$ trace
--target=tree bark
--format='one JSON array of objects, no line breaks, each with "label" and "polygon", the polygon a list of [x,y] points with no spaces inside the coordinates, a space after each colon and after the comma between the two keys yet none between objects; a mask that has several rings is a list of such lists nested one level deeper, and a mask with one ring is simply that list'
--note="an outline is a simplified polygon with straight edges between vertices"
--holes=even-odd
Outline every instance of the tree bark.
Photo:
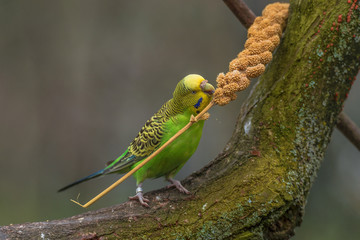
[{"label": "tree bark", "polygon": [[199,171],[191,175],[183,181],[184,186],[192,192],[190,197],[172,190],[162,189],[145,194],[151,201],[151,208],[143,208],[136,202],[129,202],[60,220],[20,224],[0,227],[0,239],[287,239],[294,234],[294,228],[300,225],[308,192],[319,168],[343,104],[359,69],[360,61],[360,16],[357,2],[315,0],[317,1],[291,1],[289,20],[282,41],[265,73],[258,81],[247,100],[243,105],[232,138],[216,159]]}]

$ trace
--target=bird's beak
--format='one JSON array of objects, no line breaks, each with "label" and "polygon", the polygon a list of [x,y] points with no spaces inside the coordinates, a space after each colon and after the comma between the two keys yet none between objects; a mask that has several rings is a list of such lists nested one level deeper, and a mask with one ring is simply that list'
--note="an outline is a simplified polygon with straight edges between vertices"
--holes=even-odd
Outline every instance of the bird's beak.
[{"label": "bird's beak", "polygon": [[209,83],[207,82],[209,81],[205,80],[201,82],[200,87],[202,91],[210,95],[211,95],[215,92],[215,88]]}]

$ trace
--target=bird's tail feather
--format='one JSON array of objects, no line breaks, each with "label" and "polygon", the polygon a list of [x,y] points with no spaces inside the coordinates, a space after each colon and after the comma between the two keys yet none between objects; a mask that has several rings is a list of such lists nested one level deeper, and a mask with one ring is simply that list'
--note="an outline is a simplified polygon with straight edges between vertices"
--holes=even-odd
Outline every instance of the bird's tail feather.
[{"label": "bird's tail feather", "polygon": [[91,179],[101,176],[104,172],[105,170],[103,169],[101,170],[96,172],[79,180],[72,183],[58,190],[58,192],[64,191],[65,190],[69,188],[74,186]]}]

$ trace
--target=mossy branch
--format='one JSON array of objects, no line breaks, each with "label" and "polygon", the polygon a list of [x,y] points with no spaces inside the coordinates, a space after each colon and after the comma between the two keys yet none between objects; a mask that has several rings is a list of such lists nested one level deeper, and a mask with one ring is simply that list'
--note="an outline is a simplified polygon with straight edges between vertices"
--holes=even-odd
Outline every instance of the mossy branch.
[{"label": "mossy branch", "polygon": [[342,1],[338,2],[321,0],[307,1],[295,1],[291,1],[289,21],[281,43],[274,55],[273,59],[241,108],[239,118],[232,137],[222,153],[209,164],[183,181],[184,186],[195,194],[190,197],[180,194],[173,190],[163,189],[145,194],[152,202],[151,208],[146,209],[133,202],[129,202],[61,220],[5,226],[0,228],[0,238],[19,239],[36,239],[40,238],[61,239],[222,239],[230,238],[245,239],[288,239],[293,233],[295,226],[300,224],[307,195],[320,164],[341,110],[343,103],[360,66],[360,51],[358,47],[360,40],[360,9],[353,7],[354,2]]}]

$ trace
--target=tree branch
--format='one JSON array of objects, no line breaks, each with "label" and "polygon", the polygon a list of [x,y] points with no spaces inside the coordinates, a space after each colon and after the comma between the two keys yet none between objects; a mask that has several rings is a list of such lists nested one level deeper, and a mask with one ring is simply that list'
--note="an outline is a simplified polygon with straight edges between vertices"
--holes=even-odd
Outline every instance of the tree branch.
[{"label": "tree branch", "polygon": [[[65,219],[46,222],[20,224],[0,227],[0,237],[6,239],[39,239],[43,238],[58,239],[150,239],[223,239],[227,238],[248,239],[287,239],[293,234],[295,226],[300,224],[308,192],[319,168],[336,122],[352,83],[347,80],[357,74],[360,64],[360,50],[354,36],[360,36],[360,18],[359,9],[350,11],[351,3],[324,0],[308,1],[291,1],[291,13],[283,39],[264,75],[259,79],[247,100],[241,108],[239,118],[232,137],[222,153],[212,162],[183,181],[184,186],[194,194],[189,197],[172,190],[163,189],[145,194],[152,202],[150,209],[142,208],[137,202],[128,202],[115,206],[85,213]],[[347,16],[350,12],[350,21],[345,20],[339,21],[339,16]],[[319,5],[324,11],[318,10]]]},{"label": "tree branch", "polygon": [[360,151],[360,130],[356,124],[343,112],[342,111],[339,115],[339,120],[337,124],[337,128],[351,141],[356,148]]},{"label": "tree branch", "polygon": [[241,0],[223,0],[224,2],[234,14],[243,25],[247,28],[249,28],[255,20],[256,16],[248,6]]}]

